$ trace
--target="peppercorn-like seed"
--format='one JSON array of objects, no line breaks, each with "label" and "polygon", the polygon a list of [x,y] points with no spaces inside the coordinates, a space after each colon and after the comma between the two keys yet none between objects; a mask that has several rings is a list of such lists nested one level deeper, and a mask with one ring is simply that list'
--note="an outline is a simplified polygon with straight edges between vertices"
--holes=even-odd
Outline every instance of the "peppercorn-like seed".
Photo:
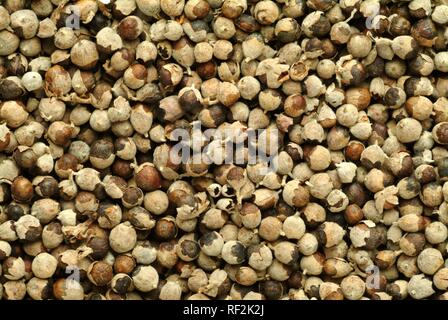
[{"label": "peppercorn-like seed", "polygon": [[155,167],[149,164],[145,164],[140,166],[137,170],[135,177],[136,181],[138,187],[145,191],[152,191],[161,187],[161,178],[160,174]]},{"label": "peppercorn-like seed", "polygon": [[89,279],[94,285],[98,286],[102,286],[106,285],[111,281],[113,276],[112,267],[108,263],[101,261],[96,261],[92,263],[91,263],[87,271],[87,275]]},{"label": "peppercorn-like seed", "polygon": [[[437,1],[281,0],[154,0],[76,1],[76,8],[60,0],[4,0],[0,6],[0,228],[0,296],[5,299],[112,300],[282,299],[361,300],[448,299],[445,267],[448,215],[448,81],[444,75],[448,70],[446,35],[448,5]],[[379,287],[372,288],[368,275],[371,266],[380,268]],[[79,281],[63,275],[75,266],[80,270]]]},{"label": "peppercorn-like seed", "polygon": [[80,283],[73,279],[58,279],[53,285],[53,293],[56,299],[61,300],[84,300],[84,290]]},{"label": "peppercorn-like seed", "polygon": [[136,265],[136,263],[134,259],[131,255],[129,255],[123,254],[125,255],[120,255],[115,259],[113,267],[115,272],[117,273],[121,273],[130,274],[134,269]]},{"label": "peppercorn-like seed", "polygon": [[34,190],[32,184],[27,178],[18,176],[12,183],[11,188],[11,192],[13,199],[17,201],[18,202],[27,202],[31,200],[34,194]]}]

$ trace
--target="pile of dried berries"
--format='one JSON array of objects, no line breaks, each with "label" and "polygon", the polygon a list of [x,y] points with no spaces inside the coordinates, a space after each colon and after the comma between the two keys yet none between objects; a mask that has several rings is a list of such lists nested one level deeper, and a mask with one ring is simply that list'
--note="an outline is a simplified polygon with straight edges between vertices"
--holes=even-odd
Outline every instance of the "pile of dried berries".
[{"label": "pile of dried berries", "polygon": [[[381,299],[448,299],[448,74],[448,0],[110,0],[1,0],[0,11],[0,298],[11,300],[30,299],[311,299],[334,300]],[[250,162],[249,131],[261,131],[256,147],[275,159],[275,170],[266,171],[267,161]],[[207,157],[185,161],[174,150],[180,146],[194,152],[208,146]],[[219,137],[206,140],[192,128],[215,129]],[[235,144],[228,132],[238,133],[242,148],[233,150]],[[178,131],[190,133],[189,140],[179,141]],[[239,161],[225,161],[229,154]]]}]

